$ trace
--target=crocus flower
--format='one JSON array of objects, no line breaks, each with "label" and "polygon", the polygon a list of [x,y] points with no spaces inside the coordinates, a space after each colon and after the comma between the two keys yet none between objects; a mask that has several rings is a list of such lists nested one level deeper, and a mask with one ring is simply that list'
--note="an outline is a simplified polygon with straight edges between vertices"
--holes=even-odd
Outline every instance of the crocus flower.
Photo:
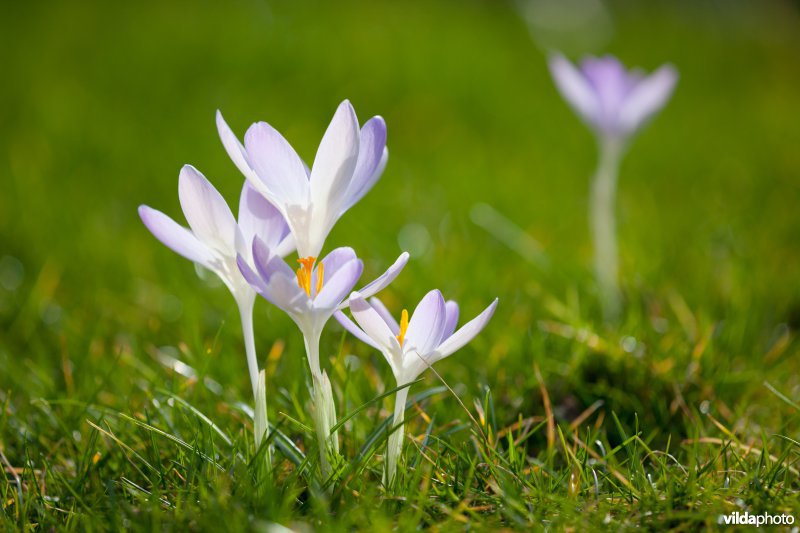
[{"label": "crocus flower", "polygon": [[[381,352],[391,367],[398,387],[410,384],[428,367],[457,351],[480,333],[490,320],[498,303],[497,298],[481,313],[456,331],[459,314],[458,305],[453,301],[445,301],[439,290],[432,290],[424,296],[409,319],[407,311],[403,309],[399,324],[392,316],[383,304],[376,297],[366,302],[364,293],[353,293],[350,297],[350,308],[357,325],[341,312],[336,313],[337,320],[356,337]],[[391,487],[394,479],[398,459],[402,450],[404,410],[409,387],[404,387],[396,392],[393,424],[398,427],[390,436],[387,449],[386,484]]]},{"label": "crocus flower", "polygon": [[592,184],[590,204],[590,218],[594,249],[594,264],[605,319],[615,319],[620,310],[620,295],[618,285],[618,258],[614,209],[618,168],[628,141],[643,124],[665,105],[675,87],[678,76],[676,69],[670,65],[664,65],[648,76],[638,69],[627,70],[618,59],[612,56],[584,59],[578,69],[560,54],[553,54],[549,61],[550,70],[557,86],[563,97],[596,134],[599,148],[599,161]]},{"label": "crocus flower", "polygon": [[[243,330],[248,366],[255,399],[259,398],[259,372],[254,340],[252,315],[255,298],[255,292],[242,275],[237,265],[237,256],[246,262],[252,262],[251,243],[256,235],[272,246],[276,254],[284,256],[293,251],[293,240],[287,226],[280,213],[247,182],[241,191],[238,223],[224,199],[208,180],[192,166],[186,164],[179,174],[179,200],[190,229],[185,228],[163,213],[145,205],[139,206],[139,214],[144,224],[157,239],[177,253],[217,274],[231,292],[238,305]],[[256,413],[266,421],[266,395],[262,394],[263,402],[256,402]],[[263,436],[256,432],[257,444]]]},{"label": "crocus flower", "polygon": [[[328,450],[338,453],[338,441],[335,434],[331,435],[330,429],[336,424],[335,407],[327,374],[321,370],[319,358],[319,340],[324,326],[334,313],[348,305],[348,297],[362,274],[363,263],[356,255],[352,248],[344,247],[335,249],[319,262],[304,258],[298,260],[300,266],[296,271],[257,237],[253,243],[252,257],[254,269],[244,257],[239,256],[239,267],[245,278],[260,295],[284,311],[291,317],[303,334],[309,366],[311,370],[315,409],[315,424],[320,445],[321,463],[324,478],[328,476],[330,468],[326,454]],[[404,252],[386,272],[360,290],[362,294],[372,295],[383,289],[397,276],[407,263],[409,255]]]},{"label": "crocus flower", "polygon": [[648,76],[638,69],[627,70],[619,60],[612,56],[584,58],[578,69],[560,54],[554,54],[550,57],[549,66],[556,85],[564,98],[593,130],[601,136],[623,139],[628,137],[665,105],[675,86],[678,76],[676,69],[670,65],[664,65]]},{"label": "crocus flower", "polygon": [[217,113],[217,125],[222,142],[234,163],[258,191],[277,207],[287,221],[296,241],[299,257],[313,261],[319,254],[329,233],[338,219],[369,191],[382,174],[388,158],[385,121],[379,116],[371,118],[360,128],[355,112],[349,101],[345,100],[339,106],[319,145],[313,165],[310,170],[280,133],[266,122],[255,123],[246,131],[243,145],[225,122],[220,112]]}]

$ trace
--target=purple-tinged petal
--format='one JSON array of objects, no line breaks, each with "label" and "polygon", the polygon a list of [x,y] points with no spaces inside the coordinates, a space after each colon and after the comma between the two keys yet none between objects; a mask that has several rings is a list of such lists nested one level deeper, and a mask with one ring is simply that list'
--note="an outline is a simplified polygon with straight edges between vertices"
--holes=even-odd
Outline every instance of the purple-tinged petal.
[{"label": "purple-tinged petal", "polygon": [[[273,275],[278,274],[288,278],[295,279],[295,274],[286,262],[269,248],[259,237],[255,237],[252,246],[252,252],[253,262],[257,272],[263,279],[265,283],[269,283]],[[295,281],[294,285],[298,285]]]},{"label": "purple-tinged petal", "polygon": [[593,88],[580,71],[568,60],[560,54],[551,54],[549,61],[549,67],[556,85],[563,98],[572,106],[583,119],[592,124],[596,121],[599,110],[599,103]]},{"label": "purple-tinged petal", "polygon": [[258,179],[250,165],[245,148],[225,121],[220,111],[217,109],[216,118],[216,123],[219,135],[223,145],[232,161],[244,176],[248,179]]},{"label": "purple-tinged petal", "polygon": [[380,346],[360,328],[348,317],[341,311],[336,311],[333,316],[345,329],[361,341],[378,350],[383,350]]},{"label": "purple-tinged petal", "polygon": [[[403,252],[393,264],[380,276],[358,291],[365,299],[376,294],[390,284],[399,274],[408,262],[409,256],[408,252]],[[344,302],[340,308],[346,307],[348,302]]]},{"label": "purple-tinged petal", "polygon": [[215,257],[205,244],[199,241],[192,232],[180,225],[163,213],[142,204],[138,209],[139,216],[146,227],[158,240],[178,254],[192,261],[209,268]]},{"label": "purple-tinged petal", "polygon": [[397,338],[386,323],[376,311],[359,293],[356,292],[350,295],[350,308],[354,318],[358,324],[363,330],[379,347],[383,351],[394,353],[400,350],[400,347]]},{"label": "purple-tinged petal", "polygon": [[652,115],[662,108],[670,97],[678,80],[677,70],[671,65],[664,65],[649,76],[639,82],[633,87],[620,111],[619,120],[622,127],[628,131],[633,131],[638,128]]},{"label": "purple-tinged petal", "polygon": [[310,301],[304,290],[299,287],[294,275],[288,276],[281,272],[274,273],[266,284],[264,297],[272,303],[291,315],[307,314],[310,310]]},{"label": "purple-tinged petal", "polygon": [[407,343],[420,354],[427,354],[431,352],[440,344],[446,320],[446,305],[440,290],[434,289],[425,295],[414,311],[409,322],[404,343]]},{"label": "purple-tinged petal", "polygon": [[428,364],[432,364],[450,355],[465,345],[478,335],[487,324],[491,318],[496,308],[498,301],[496,298],[483,312],[463,326],[457,331],[443,342],[427,360]]},{"label": "purple-tinged petal", "polygon": [[325,280],[321,289],[314,299],[314,309],[331,309],[332,311],[337,308],[352,290],[360,277],[363,270],[363,263],[360,259],[355,259],[344,264],[330,277]]},{"label": "purple-tinged petal", "polygon": [[261,276],[251,268],[246,259],[241,254],[237,254],[236,262],[241,274],[247,283],[258,293],[266,297],[266,284]]},{"label": "purple-tinged petal", "polygon": [[273,253],[282,257],[292,252],[291,246],[293,242],[290,236],[289,228],[280,212],[262,195],[255,189],[251,183],[246,181],[243,187],[240,199],[238,223],[242,233],[245,248],[240,252],[249,252],[254,238],[259,237]]},{"label": "purple-tinged petal", "polygon": [[639,80],[639,75],[635,72],[628,72],[623,64],[615,57],[609,55],[601,58],[586,58],[580,66],[586,80],[591,84],[598,101],[604,127],[617,128],[618,115],[622,105],[633,87]]},{"label": "purple-tinged petal", "polygon": [[339,216],[343,198],[347,193],[359,156],[360,132],[358,121],[354,110],[349,101],[345,100],[338,107],[320,143],[310,174],[311,192],[311,201],[315,209],[320,211],[321,218],[320,222]]},{"label": "purple-tinged petal", "polygon": [[335,249],[328,254],[321,262],[324,266],[324,275],[325,279],[329,279],[344,265],[358,258],[353,248],[347,247],[341,247]]},{"label": "purple-tinged petal", "polygon": [[451,300],[446,302],[446,319],[441,341],[448,339],[454,332],[456,328],[459,316],[459,309],[458,305],[455,301]]},{"label": "purple-tinged petal", "polygon": [[231,256],[237,253],[235,249],[238,227],[231,211],[224,199],[205,177],[191,165],[185,165],[182,169],[179,176],[179,197],[182,209],[191,229],[198,239],[207,245]]},{"label": "purple-tinged petal", "polygon": [[398,335],[400,330],[399,325],[392,315],[390,311],[386,307],[377,297],[372,297],[369,301],[372,306],[376,311],[384,320],[389,327],[395,335]]},{"label": "purple-tinged petal", "polygon": [[388,151],[386,147],[386,124],[382,117],[376,116],[367,121],[361,130],[359,151],[357,163],[353,173],[353,178],[349,185],[345,202],[342,211],[347,210],[360,200],[373,186],[380,177],[385,167],[388,157]]},{"label": "purple-tinged petal", "polygon": [[306,205],[308,201],[308,180],[303,163],[292,147],[278,131],[265,122],[259,122],[252,125],[245,134],[245,146],[248,159],[264,188],[265,195],[272,200],[285,205]]}]

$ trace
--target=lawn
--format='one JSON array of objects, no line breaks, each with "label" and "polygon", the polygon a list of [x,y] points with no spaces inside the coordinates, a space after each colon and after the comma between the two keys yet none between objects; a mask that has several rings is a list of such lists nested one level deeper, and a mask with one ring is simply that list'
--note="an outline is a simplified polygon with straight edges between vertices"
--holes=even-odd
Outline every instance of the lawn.
[{"label": "lawn", "polygon": [[[0,7],[0,184],[0,502],[0,530],[278,531],[278,525],[302,531],[599,529],[691,530],[716,524],[730,512],[800,515],[800,126],[800,9],[797,2],[614,2],[596,13],[588,0],[574,7],[598,17],[583,26],[560,25],[548,2],[450,1],[241,2],[17,3]],[[322,336],[322,364],[331,377],[340,420],[341,465],[327,488],[319,481],[303,338],[286,315],[260,298],[255,306],[256,344],[266,372],[275,469],[267,478],[253,444],[252,397],[236,307],[223,285],[155,241],[136,213],[146,203],[183,222],[177,192],[178,171],[187,162],[199,168],[235,207],[243,179],[219,142],[213,115],[218,108],[238,135],[258,119],[276,126],[309,163],[337,104],[347,97],[363,121],[379,113],[387,122],[390,159],[382,179],[337,223],[325,247],[352,246],[365,261],[364,281],[380,274],[404,249],[412,253],[408,266],[380,297],[397,314],[435,287],[459,302],[465,320],[500,298],[493,320],[474,341],[427,372],[411,390],[400,476],[392,491],[381,485],[392,374],[382,356],[331,321]],[[617,211],[624,313],[615,321],[604,321],[593,275],[587,204],[597,156],[593,137],[560,96],[547,70],[547,52],[557,47],[570,56],[610,53],[650,71],[669,61],[681,76],[671,102],[635,139],[621,167]]]}]

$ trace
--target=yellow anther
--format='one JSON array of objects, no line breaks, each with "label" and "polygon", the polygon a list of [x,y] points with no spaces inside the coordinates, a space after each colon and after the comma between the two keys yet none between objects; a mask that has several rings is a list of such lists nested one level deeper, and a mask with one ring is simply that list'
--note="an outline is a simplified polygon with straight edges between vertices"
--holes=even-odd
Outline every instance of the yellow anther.
[{"label": "yellow anther", "polygon": [[[296,260],[301,264],[301,267],[297,269],[296,273],[298,284],[306,293],[309,296],[311,296],[311,281],[313,268],[316,258],[311,256],[307,257]],[[318,286],[320,285],[319,278],[318,280]]]},{"label": "yellow anther", "polygon": [[403,309],[401,315],[400,328],[399,333],[396,337],[401,347],[403,346],[405,336],[408,326],[409,319],[408,318],[408,313],[406,309]]},{"label": "yellow anther", "polygon": [[324,280],[324,263],[319,263],[321,264],[317,267],[316,284],[316,294],[319,294],[323,286]]}]

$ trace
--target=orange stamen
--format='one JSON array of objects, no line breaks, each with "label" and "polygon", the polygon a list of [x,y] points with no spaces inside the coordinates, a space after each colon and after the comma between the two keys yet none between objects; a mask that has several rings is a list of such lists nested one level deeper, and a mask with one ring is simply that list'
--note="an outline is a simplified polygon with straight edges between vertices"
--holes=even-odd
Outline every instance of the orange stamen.
[{"label": "orange stamen", "polygon": [[[316,258],[312,256],[300,258],[296,261],[301,264],[301,267],[297,269],[296,273],[298,284],[306,293],[309,296],[311,296],[311,281],[313,268]],[[318,280],[318,286],[320,284]]]},{"label": "orange stamen", "polygon": [[396,337],[401,347],[402,347],[407,329],[409,320],[408,317],[408,313],[406,309],[403,309],[401,315],[400,328],[399,333]]},{"label": "orange stamen", "polygon": [[316,294],[319,294],[323,286],[324,280],[324,263],[319,263],[321,264],[317,267],[316,286]]}]

